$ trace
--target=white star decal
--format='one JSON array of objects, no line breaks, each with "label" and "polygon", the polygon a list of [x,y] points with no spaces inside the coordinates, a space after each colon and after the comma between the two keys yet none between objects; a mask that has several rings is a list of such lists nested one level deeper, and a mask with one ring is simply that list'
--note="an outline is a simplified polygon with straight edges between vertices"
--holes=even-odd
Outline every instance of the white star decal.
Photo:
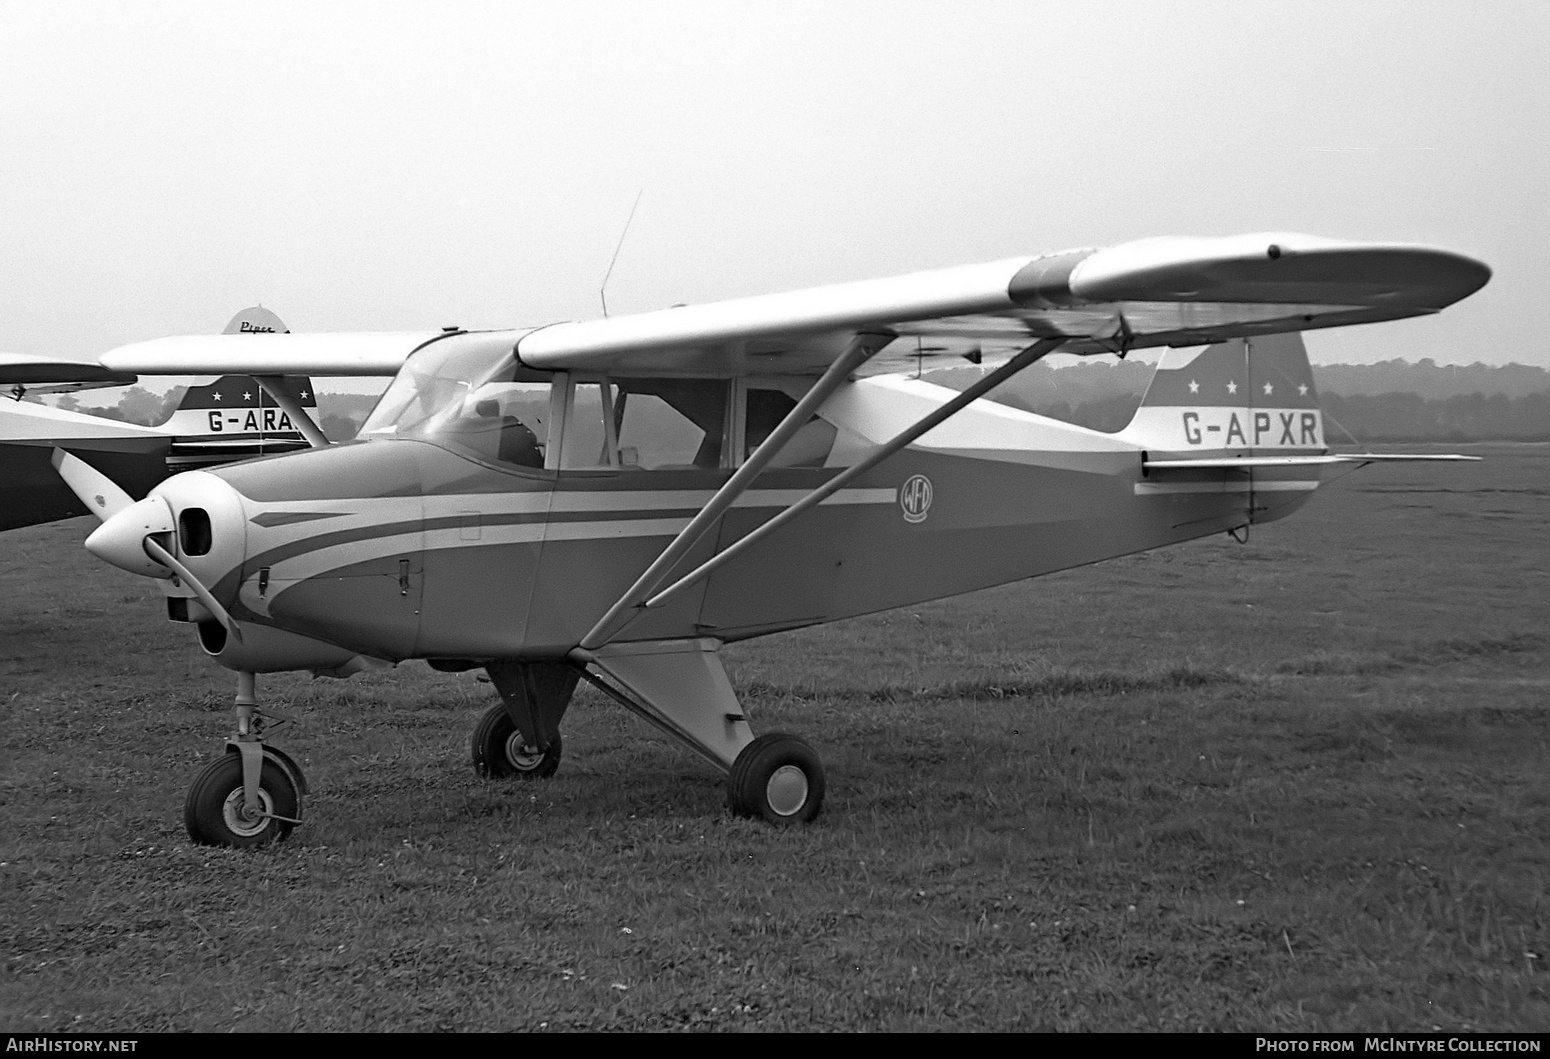
[{"label": "white star decal", "polygon": [[213,395],[213,400],[218,402],[223,400],[223,394],[217,391]]},{"label": "white star decal", "polygon": [[1229,381],[1227,388],[1229,394],[1236,394],[1237,390],[1237,386],[1235,381]]},{"label": "white star decal", "polygon": [[1299,396],[1306,397],[1309,389],[1305,383],[1298,386]]},{"label": "white star decal", "polygon": [[1199,389],[1198,381],[1192,380],[1189,383],[1190,394],[1198,393]]},{"label": "white star decal", "polygon": [[244,392],[243,397],[244,401],[252,401],[252,392]]},{"label": "white star decal", "polygon": [[1268,382],[1264,384],[1264,394],[1268,396],[1269,395],[1273,394],[1273,385]]},{"label": "white star decal", "polygon": [[309,399],[309,395],[308,391],[304,390],[300,392],[300,397],[303,401]]}]

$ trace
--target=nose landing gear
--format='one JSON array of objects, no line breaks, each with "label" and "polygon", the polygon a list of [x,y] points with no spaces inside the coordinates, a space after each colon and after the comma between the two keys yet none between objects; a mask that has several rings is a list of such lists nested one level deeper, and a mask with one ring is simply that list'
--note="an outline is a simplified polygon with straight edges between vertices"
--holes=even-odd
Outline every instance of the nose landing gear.
[{"label": "nose landing gear", "polygon": [[254,674],[239,671],[236,700],[237,730],[227,741],[226,753],[203,769],[190,786],[185,803],[185,825],[191,839],[198,844],[244,848],[261,846],[283,839],[300,823],[306,784],[301,768],[284,752],[264,744],[262,734],[266,716],[281,721],[289,719],[274,713],[261,714],[256,700]]}]

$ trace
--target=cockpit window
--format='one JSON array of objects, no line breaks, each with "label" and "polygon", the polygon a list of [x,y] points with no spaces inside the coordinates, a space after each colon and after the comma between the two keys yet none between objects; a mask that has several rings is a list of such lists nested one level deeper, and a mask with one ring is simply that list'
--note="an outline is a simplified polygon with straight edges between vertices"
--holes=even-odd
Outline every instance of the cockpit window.
[{"label": "cockpit window", "polygon": [[721,466],[728,395],[728,384],[719,380],[620,379],[614,406],[615,423],[622,466],[649,470],[666,469],[713,469]]},{"label": "cockpit window", "polygon": [[549,433],[550,377],[517,364],[509,341],[493,345],[485,336],[459,335],[436,342],[413,355],[383,395],[360,431],[361,438],[412,438],[438,444],[484,461],[538,469],[544,466]]},{"label": "cockpit window", "polygon": [[567,416],[560,466],[566,469],[616,468],[622,470],[713,470],[722,466],[729,390],[727,380],[650,379],[624,378],[598,381],[577,381]]}]

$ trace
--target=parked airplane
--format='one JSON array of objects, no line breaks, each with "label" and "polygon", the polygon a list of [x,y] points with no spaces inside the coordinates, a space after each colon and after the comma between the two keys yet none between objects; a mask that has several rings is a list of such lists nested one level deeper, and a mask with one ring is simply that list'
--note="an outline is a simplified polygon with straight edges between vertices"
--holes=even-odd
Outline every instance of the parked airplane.
[{"label": "parked airplane", "polygon": [[[55,446],[75,454],[137,497],[172,473],[239,459],[306,448],[308,443],[286,413],[249,378],[226,376],[209,385],[190,388],[175,411],[164,423],[149,427],[23,401],[24,396],[133,384],[138,376],[72,361],[0,354],[0,380],[15,402],[0,403],[0,478],[4,483],[4,499],[0,506],[0,531],[72,517],[100,509],[94,495],[85,503],[68,488],[49,463]],[[226,334],[285,332],[284,324],[272,313],[257,306],[237,314],[224,330]],[[316,409],[309,379],[287,379],[285,388],[305,407]]]},{"label": "parked airplane", "polygon": [[[238,676],[236,733],[188,790],[184,821],[196,842],[250,847],[285,836],[301,818],[306,783],[293,759],[263,740],[255,673],[302,669],[344,676],[376,661],[423,659],[443,671],[484,667],[502,699],[475,727],[472,762],[486,777],[550,777],[561,760],[560,719],[582,678],[727,773],[730,808],[778,824],[812,821],[823,800],[826,776],[812,747],[790,734],[754,734],[718,656],[724,643],[952,595],[1284,517],[1309,500],[1327,466],[1384,458],[1330,453],[1300,331],[1434,313],[1480,288],[1491,274],[1484,264],[1446,251],[1281,234],[1200,239],[1166,238],[527,330],[381,335],[274,335],[247,342],[187,337],[125,347],[102,358],[109,369],[182,374],[232,362],[261,378],[305,369],[317,374],[397,374],[354,443],[172,477],[137,502],[63,452],[55,462],[79,493],[112,498],[86,546],[105,561],[163,584],[171,620],[193,623],[203,650]],[[1171,345],[1130,427],[1109,435],[977,399],[1049,352],[1092,354]],[[990,362],[1011,355],[962,394],[894,373],[931,355]]]}]

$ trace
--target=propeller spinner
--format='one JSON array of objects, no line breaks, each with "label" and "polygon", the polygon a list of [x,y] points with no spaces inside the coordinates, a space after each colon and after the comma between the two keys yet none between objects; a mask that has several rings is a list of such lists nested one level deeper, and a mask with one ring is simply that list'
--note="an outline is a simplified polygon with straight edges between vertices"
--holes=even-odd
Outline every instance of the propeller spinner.
[{"label": "propeller spinner", "polygon": [[68,452],[56,447],[50,460],[62,478],[102,523],[87,539],[84,547],[98,558],[128,572],[184,585],[237,643],[243,642],[238,624],[188,567],[174,556],[162,541],[171,542],[177,523],[167,500],[155,493],[137,502],[105,475]]}]

